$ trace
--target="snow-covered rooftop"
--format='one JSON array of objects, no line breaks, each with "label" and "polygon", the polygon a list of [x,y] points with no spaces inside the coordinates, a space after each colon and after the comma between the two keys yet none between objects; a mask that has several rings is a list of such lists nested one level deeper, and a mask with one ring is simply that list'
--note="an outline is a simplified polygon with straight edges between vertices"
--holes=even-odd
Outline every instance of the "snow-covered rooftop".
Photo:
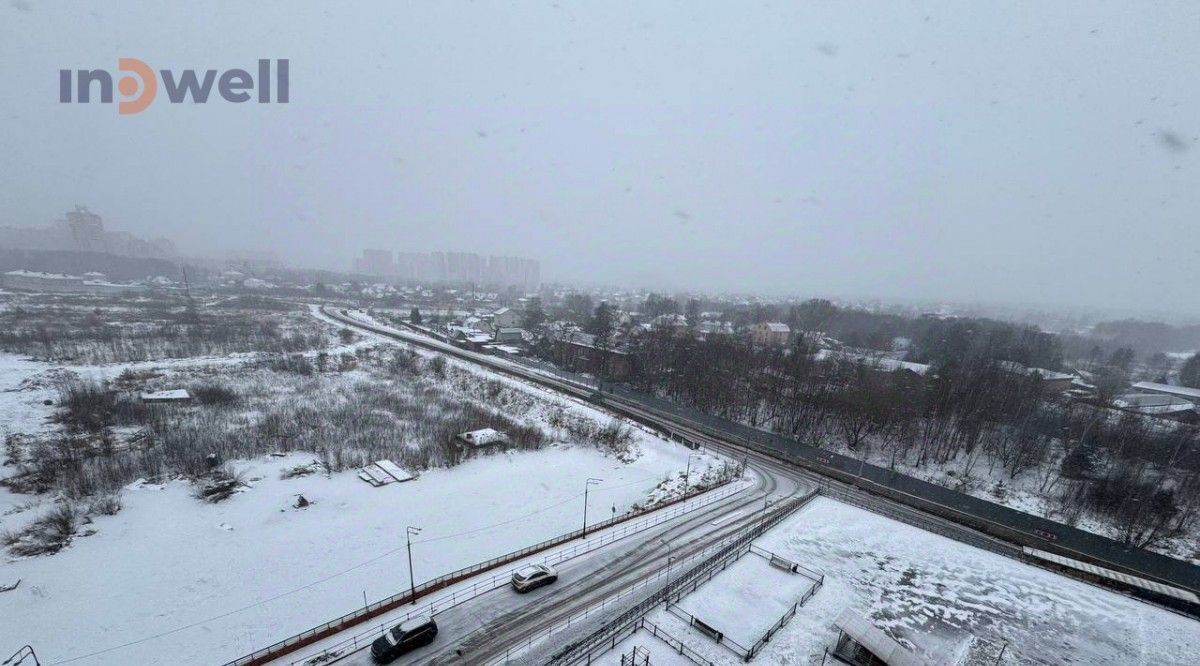
[{"label": "snow-covered rooftop", "polygon": [[1178,396],[1191,400],[1200,400],[1200,389],[1144,381],[1133,384],[1133,388],[1139,390]]},{"label": "snow-covered rooftop", "polygon": [[1059,372],[1042,368],[1032,367],[1027,367],[1022,364],[1012,361],[1004,361],[1000,363],[1002,369],[1016,374],[1033,375],[1038,375],[1043,380],[1047,381],[1066,380],[1076,378],[1073,374]]},{"label": "snow-covered rooftop", "polygon": [[485,446],[504,442],[508,440],[507,434],[491,428],[485,428],[477,430],[466,432],[459,435],[460,439],[474,446]]},{"label": "snow-covered rooftop", "polygon": [[850,361],[856,363],[862,363],[867,366],[888,372],[894,372],[900,370],[906,370],[922,376],[926,375],[931,369],[931,365],[899,360],[883,356],[873,356],[827,349],[821,349],[814,355],[814,359],[820,361],[832,359]]},{"label": "snow-covered rooftop", "polygon": [[844,609],[835,621],[836,626],[864,647],[888,666],[925,666],[925,662],[898,643],[864,617],[849,609]]},{"label": "snow-covered rooftop", "polygon": [[42,279],[65,280],[80,280],[83,278],[62,274],[50,273],[22,270],[13,270],[5,273],[5,275],[24,277],[29,277]]},{"label": "snow-covered rooftop", "polygon": [[1147,393],[1132,393],[1119,396],[1114,402],[1115,406],[1127,408],[1159,407],[1173,405],[1185,405],[1190,406],[1193,404],[1176,396],[1167,394]]}]

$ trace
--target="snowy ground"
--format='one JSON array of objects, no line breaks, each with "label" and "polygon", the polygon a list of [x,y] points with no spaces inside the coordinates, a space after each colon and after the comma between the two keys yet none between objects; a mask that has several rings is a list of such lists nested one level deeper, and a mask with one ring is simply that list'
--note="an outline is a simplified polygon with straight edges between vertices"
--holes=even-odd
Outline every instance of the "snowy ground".
[{"label": "snowy ground", "polygon": [[[1007,643],[1004,664],[1052,664],[1175,665],[1193,664],[1200,651],[1200,623],[1127,597],[959,543],[832,500],[819,498],[755,543],[824,574],[825,584],[754,660],[763,664],[820,664],[824,649],[837,639],[832,622],[844,607],[858,612],[935,663],[953,663],[973,635],[998,646]],[[740,664],[740,660],[661,608],[646,617],[717,664]],[[763,622],[756,612],[742,615],[747,635]],[[722,574],[708,584],[722,585]],[[637,634],[636,643],[652,640]],[[631,638],[619,646],[628,651]]]},{"label": "snowy ground", "polygon": [[[30,642],[46,664],[100,652],[72,664],[221,663],[349,611],[409,587],[404,531],[411,524],[424,530],[413,544],[413,564],[418,582],[578,528],[582,520],[584,481],[591,476],[605,480],[589,492],[589,523],[676,492],[691,451],[634,427],[635,455],[619,458],[561,440],[541,450],[476,457],[456,467],[427,470],[415,481],[372,489],[351,471],[282,480],[279,471],[312,461],[312,455],[264,456],[232,463],[252,481],[248,489],[219,504],[205,504],[192,497],[193,485],[185,480],[132,484],[121,493],[123,508],[115,516],[94,516],[67,548],[55,555],[0,561],[0,585],[21,579],[20,588],[0,594],[0,652]],[[181,375],[215,365],[232,374],[251,354],[119,364],[62,366],[0,353],[0,434],[47,434],[59,426],[46,421],[56,408],[42,403],[59,398],[52,382],[64,372],[112,380],[127,369],[157,369]],[[16,530],[51,507],[55,497],[18,495],[0,487],[0,530]],[[504,377],[504,382],[581,417],[609,419],[591,406],[552,395]],[[693,485],[717,459],[706,455],[690,460]],[[368,340],[328,351],[335,354],[378,342]],[[292,506],[300,493],[314,504],[302,510]],[[0,467],[0,477],[10,475],[13,467]]]},{"label": "snowy ground", "polygon": [[[687,449],[665,445],[628,465],[585,448],[564,448],[475,459],[454,469],[430,471],[414,482],[372,488],[350,473],[280,480],[280,469],[310,460],[300,455],[254,461],[243,465],[254,487],[218,505],[199,504],[185,482],[132,487],[123,494],[124,508],[116,516],[95,518],[94,535],[78,539],[57,555],[13,561],[0,565],[1,578],[23,579],[20,589],[0,595],[0,645],[32,643],[50,663],[193,624],[191,628],[77,663],[156,663],[170,653],[178,663],[213,663],[236,657],[360,606],[364,593],[371,601],[408,587],[403,531],[408,524],[424,528],[412,551],[418,582],[579,527],[582,516],[582,483],[590,475],[606,479],[588,495],[592,518],[604,518],[644,498],[664,474],[685,464]],[[291,508],[298,492],[315,504],[303,510]],[[258,603],[221,619],[208,619]]]},{"label": "snowy ground", "polygon": [[[1046,461],[1038,468],[1026,471],[1013,480],[1000,464],[990,464],[986,453],[972,465],[964,455],[940,466],[931,463],[920,467],[901,459],[894,462],[898,472],[1024,512],[1059,521],[1063,520],[1053,496],[1061,491],[1061,484],[1052,483],[1061,463],[1062,451],[1056,446]],[[1200,527],[1194,527],[1182,534],[1155,544],[1149,550],[1200,565]],[[1084,516],[1073,526],[1110,538],[1120,539],[1118,531],[1111,522],[1103,518]],[[875,446],[866,449],[867,462],[886,468],[893,464],[889,454]],[[837,443],[834,437],[826,440],[837,453],[853,457],[863,457],[863,451],[852,451]]]},{"label": "snowy ground", "polygon": [[768,559],[748,553],[718,576],[682,599],[676,606],[722,632],[742,646],[748,648],[761,638],[814,584],[811,579],[770,566]]}]

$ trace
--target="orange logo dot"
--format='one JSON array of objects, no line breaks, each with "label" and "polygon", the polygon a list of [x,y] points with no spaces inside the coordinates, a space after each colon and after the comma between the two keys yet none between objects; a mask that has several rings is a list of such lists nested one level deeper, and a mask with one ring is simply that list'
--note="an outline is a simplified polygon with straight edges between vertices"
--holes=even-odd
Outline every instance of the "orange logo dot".
[{"label": "orange logo dot", "polygon": [[118,88],[121,94],[127,97],[133,96],[138,91],[138,83],[132,76],[127,76],[120,79],[118,83]]}]

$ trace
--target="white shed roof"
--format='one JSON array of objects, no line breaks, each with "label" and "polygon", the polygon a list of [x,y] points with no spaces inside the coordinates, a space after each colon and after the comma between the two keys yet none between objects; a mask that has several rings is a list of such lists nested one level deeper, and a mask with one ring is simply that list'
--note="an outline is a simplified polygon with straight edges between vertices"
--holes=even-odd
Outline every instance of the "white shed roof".
[{"label": "white shed roof", "polygon": [[835,625],[881,660],[890,666],[926,666],[924,661],[898,643],[864,617],[849,609],[844,609],[835,620]]}]

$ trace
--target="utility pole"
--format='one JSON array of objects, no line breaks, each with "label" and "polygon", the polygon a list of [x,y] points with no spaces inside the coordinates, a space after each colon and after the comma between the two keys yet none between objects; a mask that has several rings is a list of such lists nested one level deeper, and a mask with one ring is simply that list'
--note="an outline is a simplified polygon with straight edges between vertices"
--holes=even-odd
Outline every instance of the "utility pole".
[{"label": "utility pole", "polygon": [[670,595],[671,573],[671,569],[673,560],[671,543],[664,538],[660,537],[659,541],[666,545],[668,552],[667,561],[668,559],[668,565],[666,574],[667,578],[666,586],[667,594],[666,603],[669,610],[670,603]]},{"label": "utility pole", "polygon": [[686,463],[685,482],[682,489],[681,496],[686,497],[690,484],[690,465],[694,454],[689,453]]},{"label": "utility pole", "polygon": [[683,487],[682,496],[686,497],[690,486],[690,465],[693,458],[700,458],[701,456],[697,454],[689,454],[687,461],[685,476],[685,483]]},{"label": "utility pole", "polygon": [[411,536],[421,532],[421,528],[410,526],[406,527],[406,540],[410,578],[411,604],[416,605],[415,586],[415,580],[413,572],[412,556],[411,551]]},{"label": "utility pole", "polygon": [[583,526],[581,538],[586,538],[587,530],[587,501],[589,489],[591,485],[599,484],[603,481],[602,479],[588,478],[585,483],[583,521]]},{"label": "utility pole", "polygon": [[668,552],[668,564],[667,575],[668,585],[670,581],[671,565],[673,559],[672,552],[672,548],[671,543],[664,538],[660,537],[659,541],[666,545]]}]

